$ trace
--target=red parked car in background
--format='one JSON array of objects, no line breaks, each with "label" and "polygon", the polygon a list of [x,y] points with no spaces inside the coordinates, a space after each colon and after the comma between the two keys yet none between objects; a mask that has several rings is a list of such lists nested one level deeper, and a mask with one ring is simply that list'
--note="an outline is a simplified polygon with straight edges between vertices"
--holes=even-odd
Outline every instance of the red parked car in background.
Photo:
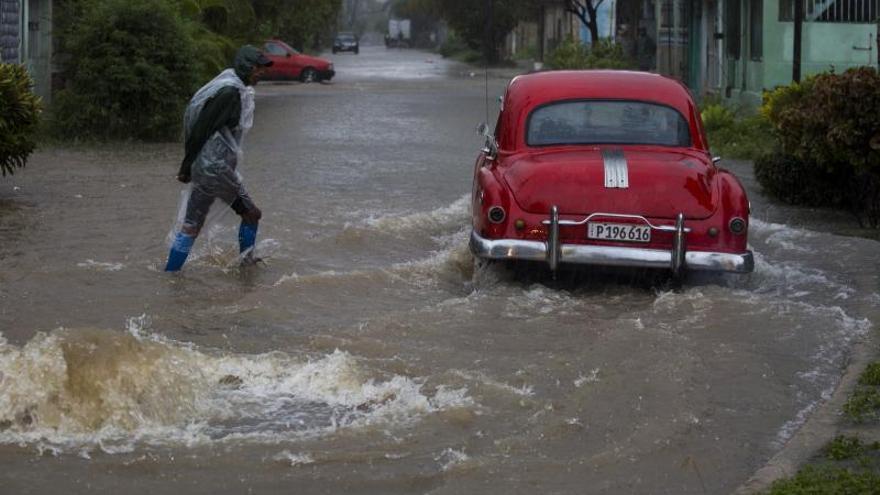
[{"label": "red parked car in background", "polygon": [[733,174],[717,166],[710,152],[698,109],[687,89],[679,82],[656,74],[602,70],[544,72],[516,77],[508,86],[493,136],[481,125],[487,143],[476,161],[472,193],[473,227],[469,248],[480,259],[545,261],[552,271],[567,263],[669,269],[676,278],[689,269],[746,273],[754,271],[753,253],[746,248],[750,208],[744,188]]},{"label": "red parked car in background", "polygon": [[267,68],[260,80],[297,80],[308,83],[313,82],[328,81],[334,77],[335,73],[333,64],[328,60],[303,54],[279,40],[270,40],[265,42],[263,49],[264,54],[273,62],[272,66]]}]

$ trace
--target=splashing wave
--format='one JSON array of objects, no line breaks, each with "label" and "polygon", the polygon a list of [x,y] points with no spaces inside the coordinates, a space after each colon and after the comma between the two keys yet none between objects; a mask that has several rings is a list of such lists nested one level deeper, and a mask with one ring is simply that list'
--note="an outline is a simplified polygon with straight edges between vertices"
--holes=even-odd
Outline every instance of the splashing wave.
[{"label": "splashing wave", "polygon": [[21,347],[10,344],[0,336],[0,443],[31,444],[57,452],[97,448],[110,453],[131,451],[139,441],[148,444],[198,444],[229,440],[272,442],[331,433],[340,428],[409,423],[428,413],[472,404],[465,391],[439,387],[431,395],[422,392],[421,380],[397,375],[385,376],[366,367],[350,354],[340,351],[307,359],[278,352],[256,355],[217,354],[153,335],[145,336],[135,320],[127,333],[93,329],[62,329],[39,334]]}]

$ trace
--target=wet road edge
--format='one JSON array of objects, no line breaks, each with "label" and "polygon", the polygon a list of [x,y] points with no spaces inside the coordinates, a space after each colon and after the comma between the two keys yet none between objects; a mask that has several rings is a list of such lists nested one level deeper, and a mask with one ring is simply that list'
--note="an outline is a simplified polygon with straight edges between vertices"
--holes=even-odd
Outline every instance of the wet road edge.
[{"label": "wet road edge", "polygon": [[[733,495],[749,495],[767,492],[775,481],[791,477],[818,455],[821,449],[838,435],[856,433],[845,426],[842,414],[843,407],[854,391],[860,376],[871,362],[879,357],[878,346],[880,340],[875,323],[865,337],[854,344],[850,357],[850,361],[830,399],[820,404],[803,425],[767,463],[756,471],[748,480],[733,491]],[[771,201],[761,193],[760,187],[754,177],[752,161],[729,160],[724,162],[724,167],[734,172],[744,185],[750,199],[764,202]],[[858,431],[858,435],[864,435],[880,440],[880,428],[868,427]],[[820,222],[810,230],[821,232],[828,232],[828,225],[824,222]],[[786,207],[786,209],[799,209],[796,207]],[[810,229],[809,224],[803,227]]]}]

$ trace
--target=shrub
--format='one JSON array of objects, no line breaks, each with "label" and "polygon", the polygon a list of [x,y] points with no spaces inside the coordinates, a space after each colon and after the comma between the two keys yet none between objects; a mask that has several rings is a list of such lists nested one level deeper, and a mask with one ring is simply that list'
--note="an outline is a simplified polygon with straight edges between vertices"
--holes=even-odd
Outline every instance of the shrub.
[{"label": "shrub", "polygon": [[462,52],[468,50],[467,44],[452,32],[450,34],[438,49],[438,51],[442,57],[450,57]]},{"label": "shrub", "polygon": [[626,57],[621,46],[609,40],[601,40],[594,46],[585,45],[573,39],[569,39],[558,46],[548,57],[547,64],[549,68],[557,70],[602,69],[631,69],[636,67],[636,63]]},{"label": "shrub", "polygon": [[784,479],[774,482],[767,493],[771,495],[841,494],[864,494],[868,495],[877,493],[877,487],[880,482],[880,475],[874,472],[827,466],[816,467],[808,466],[789,479]]},{"label": "shrub", "polygon": [[708,104],[702,112],[702,118],[713,153],[721,157],[754,160],[764,154],[772,152],[776,148],[776,143],[770,130],[768,121],[762,116],[752,114],[741,117],[738,112],[719,104]]},{"label": "shrub", "polygon": [[701,116],[706,131],[710,132],[733,127],[736,121],[736,117],[733,111],[721,104],[711,104],[702,109]]},{"label": "shrub", "polygon": [[829,459],[838,461],[852,459],[860,456],[866,452],[866,446],[856,437],[849,437],[840,435],[836,437],[824,447],[825,456]]},{"label": "shrub", "polygon": [[863,372],[858,381],[859,385],[880,387],[880,362],[875,362],[868,365],[865,371]]},{"label": "shrub", "polygon": [[70,56],[67,88],[58,93],[53,108],[56,132],[66,137],[82,137],[104,139],[132,138],[150,140],[175,138],[180,132],[182,111],[196,84],[192,42],[185,24],[166,3],[160,0],[109,0],[89,6],[81,23],[72,28],[65,41]]},{"label": "shrub", "polygon": [[233,41],[208,29],[198,22],[188,23],[187,29],[193,41],[193,46],[196,56],[193,62],[198,85],[206,83],[212,79],[221,71],[229,66],[229,61],[233,59],[237,47]]},{"label": "shrub", "polygon": [[[765,158],[764,173],[758,176],[763,187],[781,199],[801,204],[805,201],[844,206],[854,212],[862,225],[880,226],[880,72],[869,67],[852,68],[841,74],[827,73],[814,76],[801,83],[779,88],[766,94],[761,112],[768,119],[786,157]],[[784,193],[785,187],[790,187],[799,182],[812,192],[799,191]],[[780,174],[784,170],[789,170],[793,177]],[[811,193],[821,197],[810,199]]]},{"label": "shrub", "polygon": [[858,387],[855,391],[849,398],[843,407],[843,411],[849,418],[858,423],[880,420],[880,390],[872,387]]},{"label": "shrub", "polygon": [[843,176],[829,172],[824,167],[804,161],[787,153],[775,152],[761,155],[754,161],[754,172],[765,193],[787,203],[808,206],[822,206],[845,207],[847,198],[846,186],[849,181]]},{"label": "shrub", "polygon": [[33,82],[23,65],[0,64],[0,171],[4,177],[7,173],[13,174],[16,167],[23,167],[26,163],[28,157],[35,148],[34,135],[39,124],[39,116],[41,108],[40,100],[31,90]]},{"label": "shrub", "polygon": [[868,67],[851,68],[842,74],[827,73],[814,76],[803,83],[775,90],[766,96],[763,111],[772,123],[784,151],[797,157],[833,168],[840,164],[851,164],[856,171],[880,173],[880,74],[876,69]]},{"label": "shrub", "polygon": [[521,48],[513,57],[517,60],[535,60],[537,57],[538,48],[536,44],[531,44]]}]

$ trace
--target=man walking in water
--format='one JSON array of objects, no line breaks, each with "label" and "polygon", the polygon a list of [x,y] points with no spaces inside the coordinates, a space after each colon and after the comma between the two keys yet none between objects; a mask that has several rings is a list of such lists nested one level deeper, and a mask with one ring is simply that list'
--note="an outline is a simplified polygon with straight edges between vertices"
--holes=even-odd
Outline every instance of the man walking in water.
[{"label": "man walking in water", "polygon": [[243,139],[253,123],[254,99],[254,85],[265,67],[273,65],[257,48],[246,44],[238,50],[232,68],[226,69],[199,90],[190,101],[184,116],[185,140],[185,155],[177,177],[180,182],[192,183],[183,224],[173,241],[165,271],[175,272],[181,269],[204,223],[210,208],[216,198],[220,198],[240,216],[239,243],[244,263],[252,263],[255,259],[253,253],[261,213],[246,191],[236,168],[241,160]]}]

